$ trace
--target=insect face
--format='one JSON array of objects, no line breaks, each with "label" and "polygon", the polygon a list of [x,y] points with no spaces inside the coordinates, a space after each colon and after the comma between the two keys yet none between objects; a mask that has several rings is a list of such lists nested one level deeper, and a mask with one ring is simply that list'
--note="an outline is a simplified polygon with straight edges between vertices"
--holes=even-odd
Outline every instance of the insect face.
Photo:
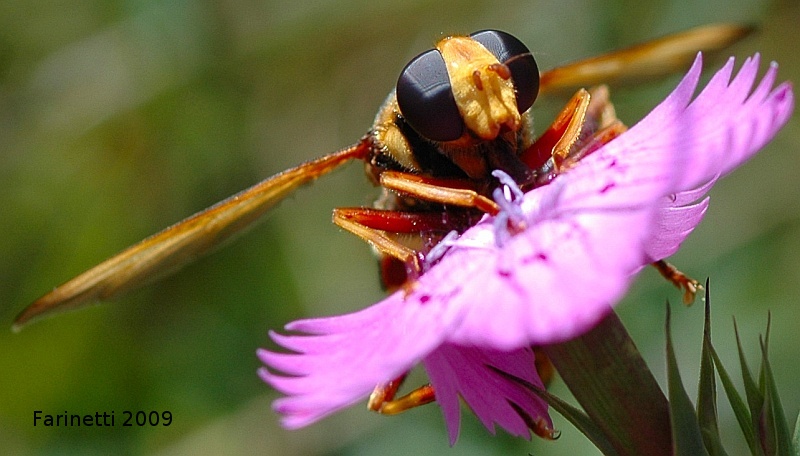
[{"label": "insect face", "polygon": [[468,36],[451,36],[438,41],[435,48],[418,55],[404,68],[397,82],[396,91],[391,94],[376,118],[373,133],[376,152],[370,174],[377,178],[386,169],[426,174],[433,177],[466,178],[476,183],[475,187],[487,188],[493,180],[489,173],[494,169],[502,169],[520,183],[528,182],[533,174],[517,157],[530,144],[531,132],[527,112],[538,95],[539,74],[537,65],[529,50],[516,38],[504,32],[486,29]]},{"label": "insect face", "polygon": [[494,140],[502,129],[516,131],[520,125],[520,115],[529,109],[537,95],[539,82],[538,68],[529,50],[516,38],[504,32],[485,30],[470,35],[448,37],[439,41],[436,47],[417,56],[403,70],[399,78],[396,91],[399,108],[406,120],[417,133],[430,140],[442,142],[457,141],[463,144],[473,143],[477,140]]}]

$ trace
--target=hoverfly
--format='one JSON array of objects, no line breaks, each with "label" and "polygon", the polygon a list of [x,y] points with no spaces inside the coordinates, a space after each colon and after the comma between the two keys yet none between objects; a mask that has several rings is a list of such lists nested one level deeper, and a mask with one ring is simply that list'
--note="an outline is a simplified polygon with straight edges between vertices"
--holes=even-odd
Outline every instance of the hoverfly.
[{"label": "hoverfly", "polygon": [[[110,300],[189,263],[258,220],[266,211],[296,189],[352,161],[364,161],[367,177],[383,191],[373,207],[339,208],[333,211],[333,222],[367,241],[380,255],[382,284],[389,290],[408,285],[423,271],[425,255],[450,231],[464,232],[485,213],[496,214],[500,208],[489,196],[499,184],[491,171],[500,169],[525,190],[545,184],[585,154],[615,137],[625,128],[615,117],[605,88],[578,91],[547,130],[535,137],[531,125],[531,107],[538,96],[628,78],[641,79],[666,74],[685,66],[698,50],[713,51],[729,45],[750,31],[745,27],[713,24],[540,73],[532,53],[514,36],[495,30],[485,30],[466,36],[450,36],[438,41],[435,48],[416,56],[403,70],[394,89],[380,108],[371,129],[356,144],[275,175],[192,216],[128,248],[52,290],[25,308],[14,321],[15,330],[45,315],[82,307],[94,301]],[[369,407],[376,408],[392,399],[397,385],[391,383],[377,389]],[[660,263],[659,270],[678,285],[691,286],[691,282],[666,263]]]}]

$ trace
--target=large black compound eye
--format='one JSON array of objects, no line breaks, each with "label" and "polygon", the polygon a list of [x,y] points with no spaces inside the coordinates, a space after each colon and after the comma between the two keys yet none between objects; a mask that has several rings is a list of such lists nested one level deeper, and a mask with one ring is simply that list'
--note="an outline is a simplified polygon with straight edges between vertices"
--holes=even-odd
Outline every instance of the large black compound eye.
[{"label": "large black compound eye", "polygon": [[396,92],[397,102],[401,112],[407,122],[417,133],[426,138],[435,141],[451,141],[459,138],[464,134],[465,125],[455,101],[445,62],[438,50],[432,49],[412,59],[402,71],[397,83]]},{"label": "large black compound eye", "polygon": [[472,33],[470,37],[484,46],[502,63],[509,68],[515,88],[518,111],[522,113],[528,110],[532,105],[537,97],[539,88],[539,70],[534,58],[527,47],[515,37],[505,32],[494,30],[485,30]]}]

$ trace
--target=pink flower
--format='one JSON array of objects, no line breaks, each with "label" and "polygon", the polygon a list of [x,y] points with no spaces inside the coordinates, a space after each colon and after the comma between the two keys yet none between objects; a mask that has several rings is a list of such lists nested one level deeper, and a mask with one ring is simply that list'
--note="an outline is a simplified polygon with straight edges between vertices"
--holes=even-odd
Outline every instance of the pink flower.
[{"label": "pink flower", "polygon": [[517,197],[509,185],[495,197],[503,209],[496,217],[486,217],[456,239],[443,244],[450,249],[421,277],[411,293],[397,292],[369,308],[347,315],[292,322],[285,329],[303,334],[288,336],[270,333],[276,343],[295,353],[276,353],[261,349],[258,354],[267,367],[260,370],[262,379],[286,395],[273,404],[288,428],[302,427],[366,397],[375,385],[393,379],[419,363],[425,366],[443,411],[452,443],[457,439],[460,420],[459,395],[490,431],[495,423],[514,435],[528,435],[528,425],[521,415],[550,422],[544,402],[495,372],[492,367],[542,386],[533,365],[532,345],[557,343],[579,335],[591,328],[620,300],[641,267],[672,254],[702,219],[709,199],[699,201],[717,180],[751,157],[772,138],[789,117],[793,108],[793,92],[787,82],[773,89],[777,68],[774,63],[751,93],[759,66],[759,55],[746,60],[732,81],[733,58],[693,101],[702,65],[700,55],[677,88],[642,121],[547,184]]}]

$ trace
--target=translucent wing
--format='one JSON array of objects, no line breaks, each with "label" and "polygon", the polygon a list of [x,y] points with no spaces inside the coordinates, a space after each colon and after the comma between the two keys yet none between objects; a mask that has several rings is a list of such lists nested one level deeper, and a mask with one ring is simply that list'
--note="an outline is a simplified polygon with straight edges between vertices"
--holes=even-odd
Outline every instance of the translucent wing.
[{"label": "translucent wing", "polygon": [[710,52],[721,50],[752,32],[754,28],[731,24],[713,24],[666,36],[662,38],[561,66],[541,73],[540,94],[570,92],[576,89],[601,84],[607,84],[639,82],[687,69],[699,51]]},{"label": "translucent wing", "polygon": [[35,319],[58,312],[79,308],[96,301],[109,299],[181,268],[256,222],[266,211],[301,185],[308,183],[354,159],[363,159],[370,148],[366,139],[358,144],[282,172],[181,221],[152,236],[145,239],[68,281],[35,301],[21,312],[15,320],[13,327],[15,331]]}]

